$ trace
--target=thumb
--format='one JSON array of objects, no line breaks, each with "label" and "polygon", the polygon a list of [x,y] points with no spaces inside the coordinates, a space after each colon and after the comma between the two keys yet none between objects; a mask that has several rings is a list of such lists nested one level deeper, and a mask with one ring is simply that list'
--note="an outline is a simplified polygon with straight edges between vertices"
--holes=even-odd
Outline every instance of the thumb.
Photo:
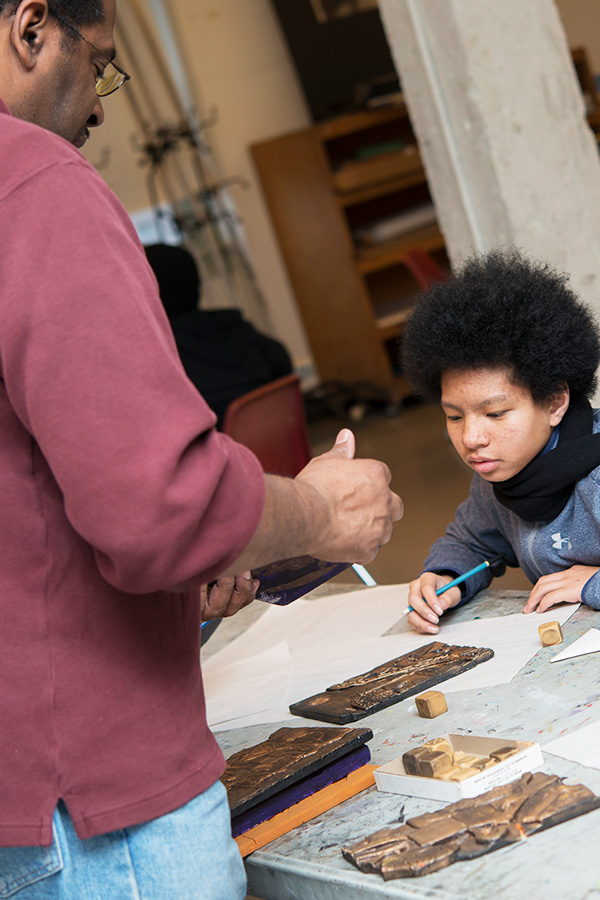
[{"label": "thumb", "polygon": [[339,455],[348,459],[352,459],[355,454],[355,437],[353,433],[350,429],[344,428],[338,434],[334,446],[328,453]]}]

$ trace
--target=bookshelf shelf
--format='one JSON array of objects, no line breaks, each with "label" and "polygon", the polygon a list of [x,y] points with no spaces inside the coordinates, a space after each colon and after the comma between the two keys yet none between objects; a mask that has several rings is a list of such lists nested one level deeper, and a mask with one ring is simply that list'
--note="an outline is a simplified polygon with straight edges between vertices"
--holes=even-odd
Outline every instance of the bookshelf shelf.
[{"label": "bookshelf shelf", "polygon": [[[436,221],[425,175],[404,103],[350,114],[252,146],[252,154],[321,379],[346,382],[367,381],[389,390],[394,398],[411,390],[404,379],[397,377],[393,347],[416,300],[418,287],[401,259],[406,249],[418,247],[432,253],[440,264],[447,265],[443,238]],[[391,227],[392,238],[382,239]]]}]

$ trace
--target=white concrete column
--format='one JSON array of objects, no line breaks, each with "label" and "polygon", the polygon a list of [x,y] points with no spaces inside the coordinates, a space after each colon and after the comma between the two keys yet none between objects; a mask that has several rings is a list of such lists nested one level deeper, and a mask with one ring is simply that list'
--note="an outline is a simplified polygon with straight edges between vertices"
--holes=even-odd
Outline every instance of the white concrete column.
[{"label": "white concrete column", "polygon": [[586,120],[583,102],[563,29],[554,0],[378,0],[421,152],[452,264],[475,252],[513,244],[571,274],[573,287],[600,313],[600,158],[596,142]]}]

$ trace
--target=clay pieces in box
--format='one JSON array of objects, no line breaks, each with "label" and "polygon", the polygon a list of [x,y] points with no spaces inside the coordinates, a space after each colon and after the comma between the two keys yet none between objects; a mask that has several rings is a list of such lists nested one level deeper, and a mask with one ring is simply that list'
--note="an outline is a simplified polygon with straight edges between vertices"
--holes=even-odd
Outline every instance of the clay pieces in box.
[{"label": "clay pieces in box", "polygon": [[379,666],[367,672],[331,686],[324,692],[292,704],[289,710],[296,715],[341,724],[355,721],[440,683],[493,657],[493,650],[487,648],[465,647],[433,642]]},{"label": "clay pieces in box", "polygon": [[424,744],[407,750],[403,755],[379,767],[374,774],[378,790],[383,791],[450,802],[464,798],[477,796],[493,788],[513,781],[543,764],[543,755],[537,743],[472,735],[448,734],[442,737],[431,739]]},{"label": "clay pieces in box", "polygon": [[492,750],[489,754],[483,755],[468,753],[463,750],[455,750],[449,739],[440,738],[429,741],[419,747],[404,753],[402,759],[407,775],[434,778],[440,778],[445,781],[462,781],[497,764],[505,759],[518,753],[520,748],[515,741]]},{"label": "clay pieces in box", "polygon": [[516,781],[489,791],[474,799],[463,799],[440,810],[410,819],[404,826],[383,829],[352,845],[342,848],[343,856],[364,872],[379,873],[385,880],[423,875],[436,871],[461,860],[471,859],[521,840],[528,836],[599,807],[600,799],[583,785],[566,786],[557,776],[529,772]]}]

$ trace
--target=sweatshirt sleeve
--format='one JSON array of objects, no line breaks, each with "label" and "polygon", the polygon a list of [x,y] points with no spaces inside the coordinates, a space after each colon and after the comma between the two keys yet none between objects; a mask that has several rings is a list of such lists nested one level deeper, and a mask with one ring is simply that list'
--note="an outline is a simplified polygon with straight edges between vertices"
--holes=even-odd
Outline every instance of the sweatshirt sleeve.
[{"label": "sweatshirt sleeve", "polygon": [[487,491],[489,486],[476,475],[471,484],[469,496],[457,509],[454,521],[448,525],[445,535],[434,542],[424,563],[424,571],[447,572],[459,575],[493,557],[502,554],[504,560],[494,565],[493,572],[489,567],[463,582],[463,595],[461,603],[466,602],[479,591],[488,587],[493,577],[503,575],[507,565],[518,566],[518,561],[509,542],[498,528],[493,516]]},{"label": "sweatshirt sleeve", "polygon": [[154,278],[127,214],[86,161],[74,159],[39,173],[2,200],[0,214],[10,223],[0,260],[0,373],[15,413],[39,447],[63,496],[65,512],[73,528],[91,547],[102,575],[118,588],[135,594],[195,585],[215,577],[237,558],[258,526],[264,500],[264,480],[260,464],[251,452],[214,430],[215,416],[183,372]]},{"label": "sweatshirt sleeve", "polygon": [[586,582],[582,590],[581,595],[582,601],[587,605],[594,609],[600,609],[600,569]]}]

